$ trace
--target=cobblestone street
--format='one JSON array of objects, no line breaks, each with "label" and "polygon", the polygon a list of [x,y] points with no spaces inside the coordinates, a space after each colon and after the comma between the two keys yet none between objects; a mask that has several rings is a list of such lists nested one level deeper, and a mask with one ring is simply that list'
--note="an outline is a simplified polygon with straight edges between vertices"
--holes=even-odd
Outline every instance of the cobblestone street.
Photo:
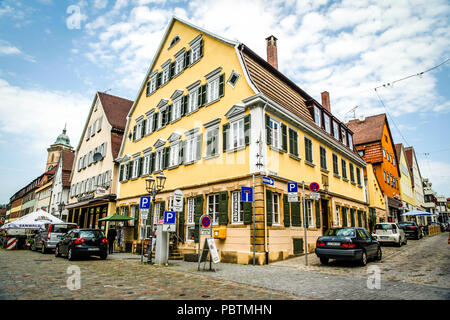
[{"label": "cobblestone street", "polygon": [[[178,261],[170,261],[169,267],[142,265],[138,255],[112,255],[105,262],[95,258],[70,262],[65,259],[29,251],[12,251],[0,250],[0,299],[206,299],[258,299],[337,299],[341,300],[364,299],[450,299],[450,247],[447,243],[448,232],[437,236],[423,239],[419,241],[409,240],[408,245],[400,248],[383,245],[383,260],[379,262],[370,262],[365,268],[342,262],[332,262],[327,266],[321,265],[314,254],[309,255],[309,266],[305,266],[304,257],[298,257],[264,266],[225,264],[216,265],[216,272],[197,271],[197,263]],[[69,276],[66,269],[74,264],[81,269],[81,289],[70,291],[65,284]],[[381,274],[381,289],[367,289],[368,269],[372,266],[379,266]]]}]

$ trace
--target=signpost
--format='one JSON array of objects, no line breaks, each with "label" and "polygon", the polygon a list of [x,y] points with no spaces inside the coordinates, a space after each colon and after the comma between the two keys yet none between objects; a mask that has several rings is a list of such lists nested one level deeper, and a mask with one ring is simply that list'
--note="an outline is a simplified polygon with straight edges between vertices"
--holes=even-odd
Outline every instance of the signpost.
[{"label": "signpost", "polygon": [[298,183],[296,182],[288,182],[287,186],[288,190],[288,202],[299,202],[298,193]]},{"label": "signpost", "polygon": [[149,196],[142,196],[140,199],[140,204],[139,209],[140,207],[141,221],[141,240],[142,238],[141,247],[141,262],[143,262],[144,252],[144,240],[145,236],[143,231],[145,231],[146,220],[148,219],[148,212],[150,208],[151,201],[151,197]]},{"label": "signpost", "polygon": [[[204,235],[212,237],[213,231],[213,226],[210,215],[202,215],[199,221],[200,229],[198,245],[198,271],[200,271],[200,264],[202,260],[202,257],[205,256],[205,248],[206,246],[210,247],[209,246],[207,242],[206,239],[203,247],[203,251],[201,254],[200,245],[201,241],[200,240],[200,235]],[[213,258],[212,254],[211,253],[210,260],[210,270],[212,270],[212,267],[211,262]],[[216,252],[217,254],[217,250],[216,248]],[[214,241],[213,237],[212,240]]]}]

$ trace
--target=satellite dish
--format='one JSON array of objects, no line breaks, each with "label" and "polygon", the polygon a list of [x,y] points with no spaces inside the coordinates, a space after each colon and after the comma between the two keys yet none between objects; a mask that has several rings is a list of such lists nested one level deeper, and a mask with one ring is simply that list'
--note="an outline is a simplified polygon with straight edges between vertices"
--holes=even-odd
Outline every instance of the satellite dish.
[{"label": "satellite dish", "polygon": [[97,152],[95,154],[94,152],[93,159],[96,163],[97,162],[103,159],[103,157],[101,153]]}]

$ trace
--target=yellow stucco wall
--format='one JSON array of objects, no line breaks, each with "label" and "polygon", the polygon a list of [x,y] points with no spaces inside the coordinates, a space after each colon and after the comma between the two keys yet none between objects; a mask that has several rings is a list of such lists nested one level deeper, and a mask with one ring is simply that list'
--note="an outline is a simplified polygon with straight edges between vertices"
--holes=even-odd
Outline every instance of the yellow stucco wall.
[{"label": "yellow stucco wall", "polygon": [[412,206],[414,206],[415,202],[412,186],[411,179],[408,167],[408,165],[405,153],[404,154],[404,150],[402,147],[399,161],[400,171],[401,176],[400,177],[400,191],[402,200],[407,202],[408,203]]}]

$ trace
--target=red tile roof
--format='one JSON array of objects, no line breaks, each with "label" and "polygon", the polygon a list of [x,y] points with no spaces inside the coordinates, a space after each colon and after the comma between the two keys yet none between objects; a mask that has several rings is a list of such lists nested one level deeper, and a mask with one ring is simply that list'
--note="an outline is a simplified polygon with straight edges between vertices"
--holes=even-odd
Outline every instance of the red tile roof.
[{"label": "red tile roof", "polygon": [[397,144],[395,144],[395,149],[397,157],[397,158],[400,162],[401,156],[401,149],[403,146],[403,144],[401,143]]},{"label": "red tile roof", "polygon": [[384,125],[386,121],[386,114],[383,113],[378,115],[366,117],[363,121],[357,120],[359,119],[349,121],[347,124],[348,128],[353,131],[354,135],[354,144],[356,145],[369,143],[379,141],[383,138],[383,131]]},{"label": "red tile roof", "polygon": [[102,92],[98,92],[99,97],[104,110],[109,122],[112,126],[112,127],[124,130],[126,125],[126,117],[133,104],[133,101],[115,96],[107,94]]},{"label": "red tile roof", "polygon": [[70,187],[70,177],[73,165],[75,153],[67,150],[63,150],[61,154],[62,160],[62,182],[64,187]]}]

